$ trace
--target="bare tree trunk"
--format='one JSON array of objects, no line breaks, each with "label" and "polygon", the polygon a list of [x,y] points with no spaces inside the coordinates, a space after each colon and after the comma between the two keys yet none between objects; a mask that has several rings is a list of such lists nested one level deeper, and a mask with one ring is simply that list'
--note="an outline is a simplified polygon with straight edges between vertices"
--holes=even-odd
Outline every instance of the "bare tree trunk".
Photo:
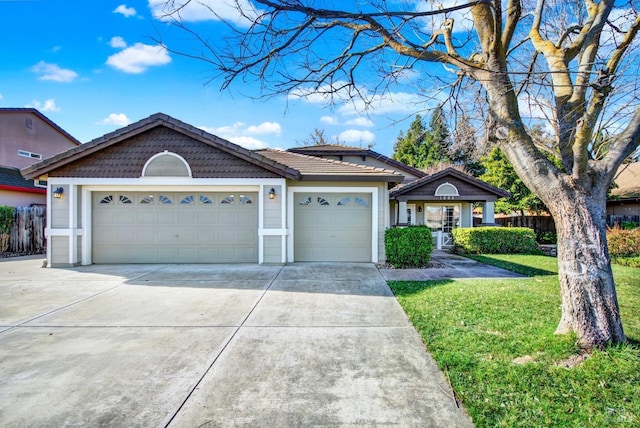
[{"label": "bare tree trunk", "polygon": [[619,309],[606,238],[606,218],[603,204],[573,189],[565,187],[556,197],[550,208],[554,217],[558,234],[558,254],[559,274],[562,302],[562,315],[556,333],[576,332],[580,345],[586,348],[600,347],[607,344],[624,342],[626,340],[619,314]]}]

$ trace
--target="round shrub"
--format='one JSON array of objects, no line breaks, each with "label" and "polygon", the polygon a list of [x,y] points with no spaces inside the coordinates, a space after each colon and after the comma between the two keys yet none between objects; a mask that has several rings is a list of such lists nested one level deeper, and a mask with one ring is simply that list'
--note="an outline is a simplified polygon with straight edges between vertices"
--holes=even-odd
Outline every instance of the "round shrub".
[{"label": "round shrub", "polygon": [[387,229],[385,233],[385,246],[387,262],[397,268],[411,268],[420,267],[426,265],[430,260],[433,247],[433,243],[431,230],[425,226],[411,226],[407,227]]}]

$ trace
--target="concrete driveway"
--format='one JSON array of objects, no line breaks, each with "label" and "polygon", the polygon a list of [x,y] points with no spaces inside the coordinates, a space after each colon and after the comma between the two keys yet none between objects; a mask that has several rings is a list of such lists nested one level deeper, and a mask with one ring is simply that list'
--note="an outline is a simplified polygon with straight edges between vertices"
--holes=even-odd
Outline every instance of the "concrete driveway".
[{"label": "concrete driveway", "polygon": [[40,259],[4,261],[0,265],[0,426],[169,426],[174,427],[217,426],[338,426],[471,427],[471,421],[455,403],[451,391],[377,269],[372,264],[296,264],[284,266],[229,265],[108,265],[61,269],[44,269]]}]

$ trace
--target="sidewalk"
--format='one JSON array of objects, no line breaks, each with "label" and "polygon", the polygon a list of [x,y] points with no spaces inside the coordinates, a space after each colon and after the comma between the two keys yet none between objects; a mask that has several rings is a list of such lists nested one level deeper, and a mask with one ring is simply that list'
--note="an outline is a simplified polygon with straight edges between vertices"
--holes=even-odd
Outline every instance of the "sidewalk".
[{"label": "sidewalk", "polygon": [[481,263],[471,259],[457,255],[441,250],[434,250],[432,254],[432,264],[443,267],[438,267],[418,269],[393,269],[383,268],[379,269],[385,280],[412,280],[416,281],[449,279],[472,278],[523,278],[523,275],[499,268]]}]

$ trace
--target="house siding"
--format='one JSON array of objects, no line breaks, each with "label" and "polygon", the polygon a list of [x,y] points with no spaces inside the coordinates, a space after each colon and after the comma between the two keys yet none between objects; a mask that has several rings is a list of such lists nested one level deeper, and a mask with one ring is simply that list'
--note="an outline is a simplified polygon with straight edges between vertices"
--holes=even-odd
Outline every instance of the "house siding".
[{"label": "house siding", "polygon": [[52,266],[69,266],[69,238],[65,236],[53,236],[49,238],[51,242],[51,262],[50,262]]},{"label": "house siding", "polygon": [[282,238],[279,236],[264,236],[264,258],[263,263],[281,263],[282,259]]},{"label": "house siding", "polygon": [[59,199],[51,197],[51,219],[50,223],[52,228],[66,228],[70,227],[69,222],[69,186],[54,186],[57,187],[62,187],[64,190],[63,197]]},{"label": "house siding", "polygon": [[[279,229],[284,227],[282,224],[282,204],[283,192],[281,186],[263,186],[264,222],[263,224],[265,229]],[[272,187],[276,193],[276,198],[272,199],[269,198],[269,192]]]}]

